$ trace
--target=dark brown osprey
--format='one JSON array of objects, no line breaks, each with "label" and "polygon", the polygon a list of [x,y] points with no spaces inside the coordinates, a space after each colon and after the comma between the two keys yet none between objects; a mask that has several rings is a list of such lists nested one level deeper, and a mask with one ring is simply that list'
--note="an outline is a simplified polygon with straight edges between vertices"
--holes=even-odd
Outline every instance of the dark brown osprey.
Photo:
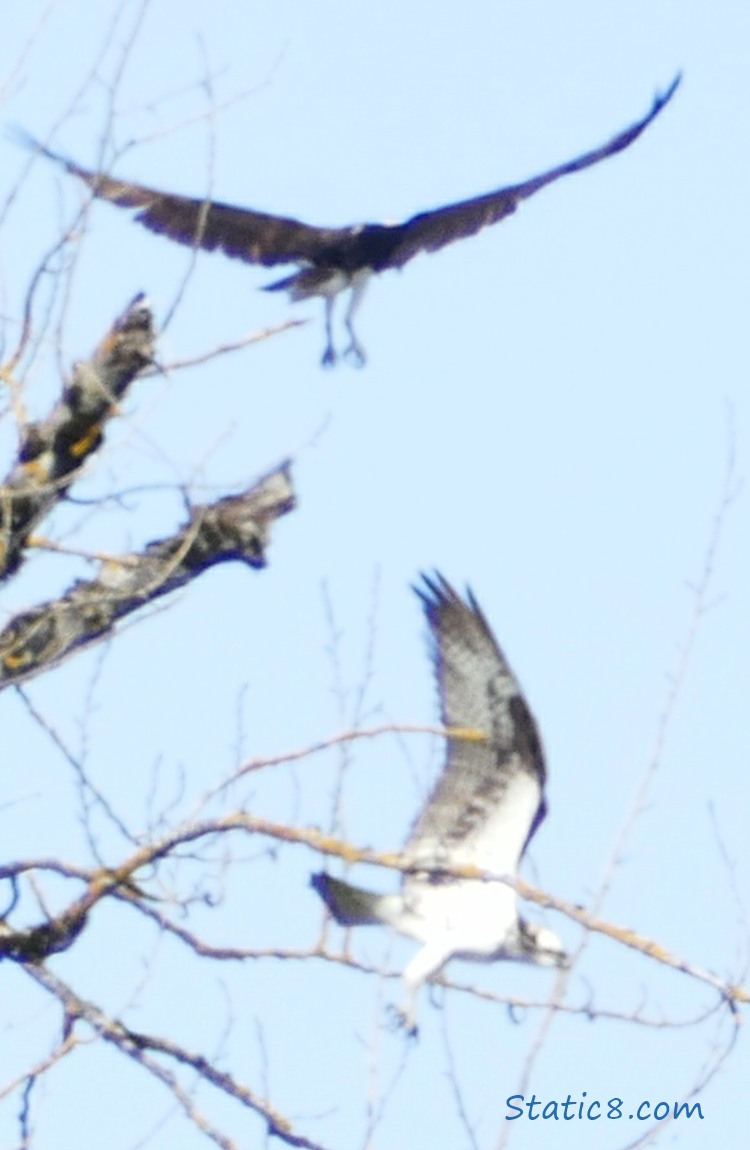
[{"label": "dark brown osprey", "polygon": [[301,266],[292,274],[265,287],[270,291],[287,290],[293,301],[322,295],[326,306],[326,347],[321,363],[329,367],[337,361],[332,332],[333,301],[341,291],[352,289],[345,322],[351,341],[344,352],[362,366],[366,355],[354,332],[353,320],[369,276],[393,268],[400,268],[421,252],[433,252],[461,238],[469,237],[511,215],[520,203],[557,179],[589,167],[630,146],[672,98],[681,78],[678,74],[664,95],[658,96],[648,114],[598,148],[521,183],[502,188],[477,197],[418,214],[400,224],[360,224],[338,228],[317,227],[297,220],[201,198],[191,198],[112,178],[103,172],[88,170],[30,139],[29,143],[85,182],[95,196],[136,212],[135,219],[149,229],[190,247],[223,251],[227,256],[267,267],[295,263]]},{"label": "dark brown osprey", "polygon": [[310,880],[338,922],[345,926],[384,924],[423,944],[403,971],[406,999],[398,1016],[411,1033],[416,1032],[416,1001],[419,989],[455,957],[486,963],[503,959],[554,967],[568,964],[563,944],[549,928],[525,920],[518,913],[516,891],[507,884],[455,877],[445,870],[468,865],[515,879],[526,849],[546,814],[546,765],[536,724],[519,684],[472,593],[463,600],[438,573],[416,587],[431,633],[442,720],[445,727],[473,729],[485,735],[481,740],[448,739],[445,762],[432,792],[415,821],[402,853],[415,868],[403,874],[400,893],[378,894],[320,872]]}]

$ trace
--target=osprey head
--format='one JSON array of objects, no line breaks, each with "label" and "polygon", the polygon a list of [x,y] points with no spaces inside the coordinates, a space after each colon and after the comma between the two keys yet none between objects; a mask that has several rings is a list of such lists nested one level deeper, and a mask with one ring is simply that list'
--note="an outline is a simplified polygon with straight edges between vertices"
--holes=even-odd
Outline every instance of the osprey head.
[{"label": "osprey head", "polygon": [[569,964],[569,957],[557,935],[548,928],[541,925],[520,920],[520,938],[523,951],[526,959],[539,965],[567,968]]}]

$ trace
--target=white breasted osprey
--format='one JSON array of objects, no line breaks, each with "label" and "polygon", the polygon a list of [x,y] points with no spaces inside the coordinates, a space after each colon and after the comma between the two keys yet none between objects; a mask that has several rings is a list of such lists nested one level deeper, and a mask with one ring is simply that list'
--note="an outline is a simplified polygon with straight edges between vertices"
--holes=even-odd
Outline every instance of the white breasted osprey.
[{"label": "white breasted osprey", "polygon": [[292,302],[322,295],[326,309],[326,345],[321,364],[331,367],[336,360],[332,329],[334,299],[343,290],[352,289],[345,322],[351,340],[344,353],[362,366],[366,355],[354,332],[353,319],[370,275],[392,268],[400,268],[421,252],[433,252],[461,238],[469,237],[511,215],[520,203],[557,179],[587,168],[628,147],[646,128],[671,98],[681,78],[678,74],[665,94],[657,97],[648,115],[597,148],[521,183],[502,188],[477,197],[420,213],[398,224],[360,224],[337,228],[314,226],[301,221],[202,198],[190,198],[114,178],[102,172],[86,169],[27,137],[27,142],[85,182],[95,196],[136,212],[135,219],[149,229],[182,244],[208,250],[222,250],[227,256],[263,266],[298,264],[298,271],[264,287],[268,291],[288,290]]},{"label": "white breasted osprey", "polygon": [[440,868],[473,865],[493,873],[515,877],[524,852],[545,815],[545,762],[537,727],[519,685],[470,591],[465,602],[439,574],[414,589],[421,598],[434,643],[433,654],[444,726],[479,729],[487,735],[485,741],[449,740],[446,761],[433,791],[412,829],[403,854],[421,869],[404,873],[400,894],[378,895],[319,872],[310,880],[340,925],[386,924],[424,944],[403,972],[407,1000],[400,1016],[411,1033],[416,1033],[415,1010],[418,989],[455,957],[478,961],[508,959],[562,967],[568,960],[561,942],[551,930],[525,921],[518,913],[516,892],[504,883],[451,877]]}]

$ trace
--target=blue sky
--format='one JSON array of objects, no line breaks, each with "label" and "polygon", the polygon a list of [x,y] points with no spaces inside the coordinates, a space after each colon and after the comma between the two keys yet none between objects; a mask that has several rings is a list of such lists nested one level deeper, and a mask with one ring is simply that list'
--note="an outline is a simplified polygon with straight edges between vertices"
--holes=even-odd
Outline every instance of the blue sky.
[{"label": "blue sky", "polygon": [[[547,747],[551,814],[536,839],[527,876],[558,896],[589,906],[656,747],[659,766],[617,868],[602,913],[731,981],[745,978],[749,934],[737,902],[748,893],[747,653],[750,636],[747,465],[749,230],[747,224],[748,9],[735,0],[703,5],[671,2],[395,4],[217,2],[150,3],[136,32],[138,5],[77,2],[20,5],[5,15],[0,57],[0,114],[87,165],[118,155],[115,172],[143,182],[327,224],[396,218],[522,179],[600,143],[643,114],[680,68],[685,79],[670,107],[629,151],[541,193],[499,227],[375,281],[357,323],[370,360],[364,370],[321,371],[322,307],[256,291],[275,273],[201,255],[159,346],[166,365],[297,315],[309,323],[248,350],[138,383],[78,496],[128,489],[122,506],[62,508],[44,530],[73,549],[125,551],[171,531],[183,515],[182,490],[207,501],[292,455],[300,508],[276,526],[267,571],[216,570],[120,636],[32,683],[28,697],[138,833],[162,802],[187,815],[203,792],[248,758],[306,746],[357,722],[434,723],[437,711],[421,613],[409,586],[424,568],[472,587],[524,686]],[[516,1025],[501,1006],[455,993],[422,1003],[422,1041],[409,1051],[383,1024],[396,984],[322,962],[198,963],[120,908],[105,910],[55,969],[80,992],[144,1030],[159,1031],[217,1058],[281,1108],[301,1132],[330,1146],[466,1145],[449,1074],[452,1066],[480,1147],[493,1147],[545,1013],[529,1009]],[[96,204],[79,234],[55,312],[23,394],[32,417],[48,409],[64,366],[85,355],[135,291],[147,290],[160,320],[169,313],[189,269],[189,253],[131,225],[125,213]],[[254,777],[232,797],[257,814],[300,825],[330,825],[333,787],[344,770],[343,826],[353,843],[398,848],[440,760],[440,746],[416,737],[382,739]],[[652,1027],[576,1014],[554,1022],[528,1085],[541,1098],[679,1099],[702,1075],[728,1028],[717,1017],[697,1027]],[[113,1150],[144,1144],[186,1150],[204,1144],[142,1073],[92,1044],[52,1074],[38,1100],[36,1147],[99,1145],[102,1122]],[[303,948],[315,942],[321,909],[305,882],[322,861],[306,850],[248,839],[227,844],[232,864],[210,870],[222,906],[190,920],[214,944]],[[55,855],[90,864],[72,772],[18,696],[0,699],[5,788],[0,815],[5,858]],[[0,226],[2,339],[12,348],[30,274],[82,201],[80,188],[50,165],[35,161],[3,138],[2,205],[18,185]],[[570,1003],[671,1021],[693,1018],[715,1001],[705,987],[605,940],[593,937],[568,986]],[[20,972],[4,970],[0,1083],[49,1050],[58,1014]],[[739,1146],[749,1057],[743,1034],[721,1072],[698,1096],[707,1118],[662,1132],[661,1144]],[[509,1146],[622,1148],[644,1132],[636,1122],[529,1123],[513,1123]],[[2,616],[55,594],[91,569],[77,559],[39,556],[2,595]],[[554,976],[541,970],[453,965],[450,975],[485,990],[547,1001]],[[376,930],[352,940],[358,957],[397,968],[412,948]],[[240,1144],[256,1145],[259,1123],[217,1107]],[[657,745],[660,721],[689,639],[694,638],[663,742]],[[0,1143],[17,1140],[17,1098],[0,1103]],[[109,827],[96,826],[108,862],[125,850]],[[3,407],[0,452],[12,459],[14,421]],[[579,928],[552,914],[547,921],[575,948]],[[174,879],[182,892],[203,873],[196,859]],[[393,876],[360,868],[354,876],[388,888]]]}]

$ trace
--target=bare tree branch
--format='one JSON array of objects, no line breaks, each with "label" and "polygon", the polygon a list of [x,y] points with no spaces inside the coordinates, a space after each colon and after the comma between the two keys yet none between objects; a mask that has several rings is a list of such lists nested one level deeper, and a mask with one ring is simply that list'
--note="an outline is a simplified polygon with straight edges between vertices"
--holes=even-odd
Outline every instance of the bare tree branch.
[{"label": "bare tree branch", "polygon": [[221,1092],[255,1113],[265,1121],[269,1133],[287,1145],[307,1150],[326,1150],[323,1146],[295,1132],[290,1121],[265,1099],[261,1098],[231,1075],[220,1070],[203,1056],[187,1050],[176,1043],[130,1030],[118,1020],[110,1017],[94,1004],[80,997],[46,967],[30,968],[31,977],[59,1001],[65,1013],[65,1031],[69,1032],[78,1020],[82,1020],[92,1027],[101,1038],[135,1061],[169,1088],[189,1117],[225,1150],[237,1150],[237,1145],[213,1128],[199,1112],[185,1090],[181,1088],[176,1078],[150,1056],[149,1052],[162,1055],[182,1066],[188,1067]]},{"label": "bare tree branch", "polygon": [[[138,905],[142,892],[133,885],[134,876],[143,868],[167,857],[186,844],[236,831],[267,836],[280,841],[307,846],[322,854],[341,858],[349,863],[360,862],[408,873],[415,870],[414,860],[395,852],[381,853],[336,839],[313,828],[301,828],[273,822],[240,810],[214,818],[181,824],[152,842],[142,845],[117,867],[76,872],[76,877],[86,877],[90,887],[85,895],[60,915],[28,931],[11,933],[7,925],[0,939],[0,952],[19,961],[37,961],[44,956],[45,942],[51,947],[48,953],[64,948],[74,940],[91,908],[104,896],[115,893]],[[520,879],[484,871],[472,865],[440,868],[438,874],[481,881],[501,882],[513,887],[523,898],[567,916],[589,931],[600,933],[663,964],[678,970],[716,990],[734,1013],[741,1004],[750,1004],[750,990],[733,984],[674,955],[660,944],[630,929],[595,917],[579,906],[546,893]],[[49,864],[28,860],[22,863],[8,864],[0,868],[0,878],[14,877]]]},{"label": "bare tree branch", "polygon": [[239,561],[260,569],[266,564],[265,549],[273,520],[295,508],[295,500],[288,463],[283,464],[244,492],[193,509],[186,524],[174,535],[148,545],[143,552],[113,558],[103,564],[96,579],[76,582],[63,597],[19,614],[0,632],[0,690],[58,664],[74,650],[109,635],[119,619],[183,585],[220,562]]},{"label": "bare tree branch", "polygon": [[138,295],[114,323],[90,358],[76,365],[71,379],[64,388],[62,398],[47,418],[24,427],[17,461],[4,485],[0,489],[0,579],[15,573],[22,561],[22,552],[33,529],[65,494],[86,461],[101,445],[106,424],[117,412],[117,406],[133,381],[152,360],[154,347],[153,315],[143,295]]}]

